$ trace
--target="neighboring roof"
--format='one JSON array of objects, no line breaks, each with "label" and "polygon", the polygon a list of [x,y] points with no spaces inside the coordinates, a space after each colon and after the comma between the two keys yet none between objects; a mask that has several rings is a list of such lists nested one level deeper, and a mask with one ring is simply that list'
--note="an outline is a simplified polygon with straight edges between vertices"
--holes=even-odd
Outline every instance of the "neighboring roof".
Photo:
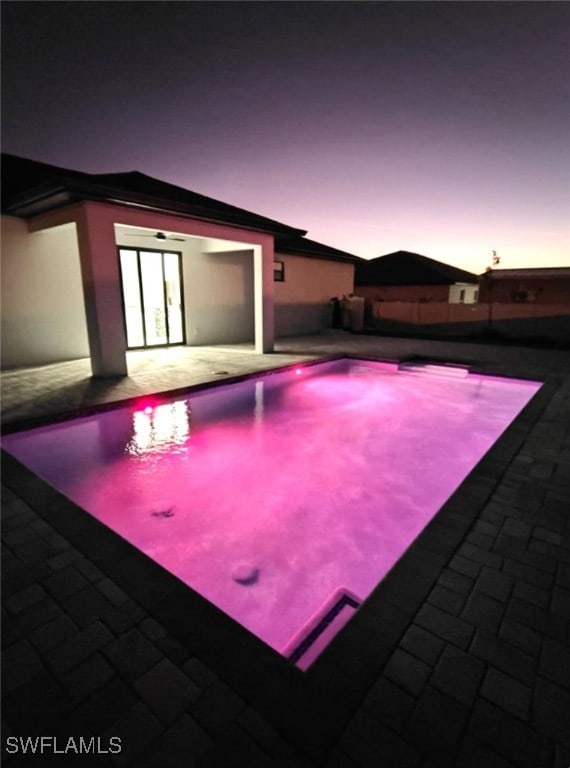
[{"label": "neighboring roof", "polygon": [[[545,267],[547,268],[492,269],[492,275],[494,280],[509,279],[546,279],[555,278],[570,279],[570,267]],[[488,273],[483,273],[482,278]]]},{"label": "neighboring roof", "polygon": [[362,258],[303,237],[287,237],[289,238],[277,237],[275,243],[275,253],[289,254],[343,262],[358,263],[364,261]]},{"label": "neighboring roof", "polygon": [[415,253],[400,250],[368,261],[363,261],[356,266],[355,277],[355,285],[360,286],[391,285],[449,285],[459,282],[466,283],[477,283],[478,279],[476,275]]},{"label": "neighboring roof", "polygon": [[81,200],[93,200],[127,204],[189,216],[203,220],[242,226],[249,229],[287,236],[301,236],[307,232],[245,210],[153,178],[137,171],[111,174],[90,174],[58,167],[7,154],[2,154],[2,212],[25,219]]}]

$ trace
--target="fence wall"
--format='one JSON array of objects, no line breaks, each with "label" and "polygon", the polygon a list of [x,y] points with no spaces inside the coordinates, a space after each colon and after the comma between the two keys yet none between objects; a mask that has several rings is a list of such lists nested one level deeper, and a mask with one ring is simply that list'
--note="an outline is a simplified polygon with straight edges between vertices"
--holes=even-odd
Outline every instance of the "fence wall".
[{"label": "fence wall", "polygon": [[474,322],[487,322],[490,316],[492,320],[533,318],[566,315],[570,315],[570,304],[508,303],[493,303],[490,307],[489,303],[467,304],[450,304],[446,302],[426,302],[374,301],[372,305],[372,318],[377,319],[386,319],[402,322],[422,325],[427,324]]},{"label": "fence wall", "polygon": [[418,337],[473,338],[492,329],[504,337],[513,340],[537,340],[570,346],[570,304],[507,303],[455,304],[443,302],[376,302],[367,302],[365,319],[366,327],[380,333],[401,335],[403,333]]}]

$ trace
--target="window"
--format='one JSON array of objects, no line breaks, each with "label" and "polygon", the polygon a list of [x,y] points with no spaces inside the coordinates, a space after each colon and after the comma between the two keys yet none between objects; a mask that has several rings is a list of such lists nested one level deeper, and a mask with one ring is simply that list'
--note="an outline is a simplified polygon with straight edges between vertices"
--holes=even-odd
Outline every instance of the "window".
[{"label": "window", "polygon": [[274,282],[284,282],[284,263],[279,261],[274,261],[273,265],[274,271]]},{"label": "window", "polygon": [[536,301],[536,290],[519,290],[512,292],[512,299],[514,302],[521,303],[533,302]]},{"label": "window", "polygon": [[464,303],[465,299],[465,289],[461,289],[460,291],[459,300],[460,303]]}]

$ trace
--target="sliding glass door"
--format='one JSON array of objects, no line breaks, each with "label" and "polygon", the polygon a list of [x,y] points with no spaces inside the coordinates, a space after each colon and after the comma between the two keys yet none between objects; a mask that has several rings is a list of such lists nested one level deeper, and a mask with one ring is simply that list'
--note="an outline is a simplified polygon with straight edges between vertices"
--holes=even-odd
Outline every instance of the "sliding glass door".
[{"label": "sliding glass door", "polygon": [[184,327],[181,279],[181,254],[176,252],[120,248],[119,253],[128,348],[157,346],[184,343]]}]

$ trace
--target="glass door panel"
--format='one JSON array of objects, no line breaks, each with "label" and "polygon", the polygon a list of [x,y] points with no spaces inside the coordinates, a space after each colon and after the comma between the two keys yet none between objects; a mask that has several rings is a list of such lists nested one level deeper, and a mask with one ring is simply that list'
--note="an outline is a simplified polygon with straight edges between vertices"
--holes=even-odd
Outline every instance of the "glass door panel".
[{"label": "glass door panel", "polygon": [[182,303],[180,279],[180,272],[179,255],[176,253],[164,253],[164,274],[169,343],[180,343],[184,341]]},{"label": "glass door panel", "polygon": [[184,343],[184,334],[183,301],[181,283],[181,255],[176,252],[166,252],[120,248],[119,252],[128,347],[132,348]]},{"label": "glass door panel", "polygon": [[146,346],[162,345],[168,342],[165,305],[162,254],[158,252],[140,251],[140,259],[141,279],[146,337]]},{"label": "glass door panel", "polygon": [[120,249],[120,262],[125,312],[125,317],[128,347],[137,347],[144,346],[145,342],[138,265],[138,254],[136,250]]}]

